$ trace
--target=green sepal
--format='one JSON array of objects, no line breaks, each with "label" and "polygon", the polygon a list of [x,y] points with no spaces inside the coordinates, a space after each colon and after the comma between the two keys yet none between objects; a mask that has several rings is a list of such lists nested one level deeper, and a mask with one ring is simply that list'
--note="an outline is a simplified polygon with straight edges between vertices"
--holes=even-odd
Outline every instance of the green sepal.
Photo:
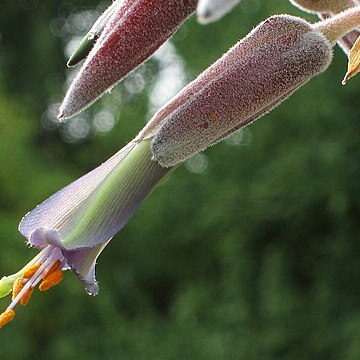
[{"label": "green sepal", "polygon": [[5,276],[0,279],[0,298],[4,297],[11,293],[12,291],[13,285],[16,280],[21,276],[21,273],[19,272],[17,273],[9,276]]},{"label": "green sepal", "polygon": [[88,32],[82,39],[78,47],[75,51],[71,56],[67,63],[68,68],[69,67],[73,67],[74,66],[87,57],[87,56],[93,47],[98,38],[98,36],[93,33]]}]

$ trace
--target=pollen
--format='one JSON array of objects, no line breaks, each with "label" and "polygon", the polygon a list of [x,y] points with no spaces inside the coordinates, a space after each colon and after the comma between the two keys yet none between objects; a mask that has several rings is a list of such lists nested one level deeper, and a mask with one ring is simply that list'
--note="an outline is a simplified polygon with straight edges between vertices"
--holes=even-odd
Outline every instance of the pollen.
[{"label": "pollen", "polygon": [[47,290],[56,285],[61,281],[63,277],[61,269],[64,267],[64,259],[61,252],[58,248],[49,245],[39,253],[37,257],[33,259],[30,263],[25,266],[23,271],[16,274],[20,274],[13,283],[12,292],[13,290],[12,300],[10,304],[4,312],[0,316],[0,329],[13,319],[15,315],[14,308],[17,304],[26,305],[28,302],[35,288],[38,284],[41,291]]},{"label": "pollen", "polygon": [[0,315],[0,329],[2,328],[10,322],[15,316],[15,311],[11,309],[9,310],[7,310]]},{"label": "pollen", "polygon": [[46,271],[42,277],[43,280],[45,280],[54,272],[60,267],[61,263],[60,259],[59,261],[58,259],[50,268],[50,269]]},{"label": "pollen", "polygon": [[61,282],[63,278],[63,275],[61,270],[55,270],[55,271],[48,275],[45,280],[43,280],[39,286],[39,290],[42,291],[46,291],[50,289],[51,287],[55,286]]},{"label": "pollen", "polygon": [[38,263],[34,264],[29,267],[24,271],[23,276],[24,278],[29,279],[33,276],[40,267],[40,264],[36,264]]},{"label": "pollen", "polygon": [[30,287],[24,294],[20,299],[20,304],[24,306],[27,305],[28,302],[33,292],[34,288]]},{"label": "pollen", "polygon": [[12,300],[14,300],[23,288],[24,287],[23,282],[23,277],[20,277],[15,281],[13,285],[12,296]]}]

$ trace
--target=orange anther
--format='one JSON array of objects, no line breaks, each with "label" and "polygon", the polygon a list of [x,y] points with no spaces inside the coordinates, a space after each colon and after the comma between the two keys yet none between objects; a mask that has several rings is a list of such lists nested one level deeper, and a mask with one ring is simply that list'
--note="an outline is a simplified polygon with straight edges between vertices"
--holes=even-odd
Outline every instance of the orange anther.
[{"label": "orange anther", "polygon": [[21,298],[20,300],[20,304],[25,306],[28,302],[33,292],[34,288],[30,287]]},{"label": "orange anther", "polygon": [[13,285],[12,296],[12,300],[14,300],[16,296],[17,296],[24,286],[23,281],[23,277],[20,277],[15,281]]},{"label": "orange anther", "polygon": [[55,270],[55,271],[48,275],[46,279],[42,281],[40,285],[39,286],[39,290],[41,291],[45,291],[56,285],[60,283],[63,278],[63,275],[61,270]]},{"label": "orange anther", "polygon": [[24,278],[29,279],[34,275],[39,268],[40,266],[40,264],[33,264],[24,271],[23,276]]},{"label": "orange anther", "polygon": [[15,316],[15,314],[14,310],[10,309],[11,310],[7,310],[0,315],[0,329],[10,322]]},{"label": "orange anther", "polygon": [[58,269],[61,264],[61,261],[59,260],[58,259],[42,277],[43,280],[45,280],[54,272]]}]

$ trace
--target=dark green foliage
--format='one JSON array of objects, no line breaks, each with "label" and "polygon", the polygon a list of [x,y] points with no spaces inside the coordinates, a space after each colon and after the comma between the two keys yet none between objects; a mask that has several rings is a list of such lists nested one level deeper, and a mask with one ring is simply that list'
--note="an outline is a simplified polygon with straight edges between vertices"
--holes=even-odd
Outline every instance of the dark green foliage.
[{"label": "dark green foliage", "polygon": [[[269,359],[298,360],[302,359],[355,360],[360,358],[360,241],[360,189],[359,100],[360,78],[355,77],[345,88],[340,84],[346,68],[346,59],[341,51],[336,50],[333,64],[326,73],[312,81],[274,111],[246,129],[239,145],[220,144],[206,151],[208,168],[198,176],[181,167],[150,196],[127,226],[111,243],[99,260],[100,296],[93,298],[87,296],[73,274],[65,272],[65,282],[45,295],[35,293],[27,308],[17,310],[17,319],[0,333],[0,359],[164,359],[168,360]],[[0,13],[2,44],[0,63],[0,138],[0,276],[14,272],[36,252],[23,246],[23,239],[17,231],[17,223],[25,213],[56,190],[100,163],[122,146],[142,127],[146,116],[146,96],[138,96],[121,108],[121,117],[113,131],[105,136],[96,135],[77,145],[62,142],[58,131],[46,131],[41,128],[40,120],[49,98],[60,100],[65,61],[61,53],[61,40],[50,33],[48,24],[58,16],[65,3],[53,0],[44,2],[7,0]],[[275,12],[302,14],[285,1],[243,0],[243,4],[220,22],[204,28],[191,19],[173,40],[184,60],[193,78],[260,21]],[[259,10],[252,14],[244,13],[250,2],[260,3]],[[74,9],[97,5],[94,1],[73,2]],[[9,299],[0,299],[1,310],[6,307]]]}]

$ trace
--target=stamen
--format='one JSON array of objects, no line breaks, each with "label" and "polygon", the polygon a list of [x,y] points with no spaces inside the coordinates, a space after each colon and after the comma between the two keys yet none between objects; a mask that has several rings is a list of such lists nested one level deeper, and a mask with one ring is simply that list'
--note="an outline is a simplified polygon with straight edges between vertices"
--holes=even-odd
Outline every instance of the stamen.
[{"label": "stamen", "polygon": [[24,286],[23,281],[23,277],[20,277],[15,281],[13,285],[12,296],[12,300],[16,299],[15,298],[20,292],[23,288]]},{"label": "stamen", "polygon": [[36,264],[33,264],[24,271],[23,276],[25,278],[30,279],[36,272],[39,269],[40,265],[39,263],[34,263]]},{"label": "stamen", "polygon": [[57,249],[51,246],[47,247],[49,248],[44,249],[44,255],[38,260],[41,265],[39,267],[32,277],[27,281],[19,293],[15,297],[7,309],[8,310],[12,309],[28,291],[29,289],[33,288],[42,280],[42,276],[45,271],[52,267],[57,260],[62,257],[61,252]]},{"label": "stamen", "polygon": [[32,294],[35,287],[40,283],[39,287],[40,291],[45,291],[58,284],[62,280],[63,276],[61,269],[65,263],[61,250],[53,246],[49,245],[44,249],[29,263],[24,267],[21,275],[21,271],[17,273],[19,276],[13,284],[13,291],[12,300],[6,311],[0,314],[0,329],[14,318],[15,314],[13,309],[18,302],[22,305],[26,305]]},{"label": "stamen", "polygon": [[[14,282],[12,294],[12,300],[14,300],[23,288],[26,280],[25,277],[25,275],[23,275],[23,276],[19,278]],[[20,299],[20,301],[19,301],[21,305],[26,305],[28,302],[32,294],[33,290],[33,288],[30,288]]]},{"label": "stamen", "polygon": [[15,316],[15,311],[11,309],[6,311],[0,315],[0,329],[10,322]]},{"label": "stamen", "polygon": [[59,268],[62,262],[59,260],[57,260],[50,268],[48,271],[46,271],[42,277],[43,280],[46,280],[49,276],[50,275]]},{"label": "stamen", "polygon": [[45,280],[42,281],[39,287],[39,290],[42,291],[46,291],[50,289],[51,287],[55,286],[61,282],[63,278],[63,275],[61,270],[55,270],[55,271],[48,275]]},{"label": "stamen", "polygon": [[19,302],[20,302],[20,304],[24,306],[27,305],[28,302],[34,290],[34,288],[30,288],[21,298]]}]

